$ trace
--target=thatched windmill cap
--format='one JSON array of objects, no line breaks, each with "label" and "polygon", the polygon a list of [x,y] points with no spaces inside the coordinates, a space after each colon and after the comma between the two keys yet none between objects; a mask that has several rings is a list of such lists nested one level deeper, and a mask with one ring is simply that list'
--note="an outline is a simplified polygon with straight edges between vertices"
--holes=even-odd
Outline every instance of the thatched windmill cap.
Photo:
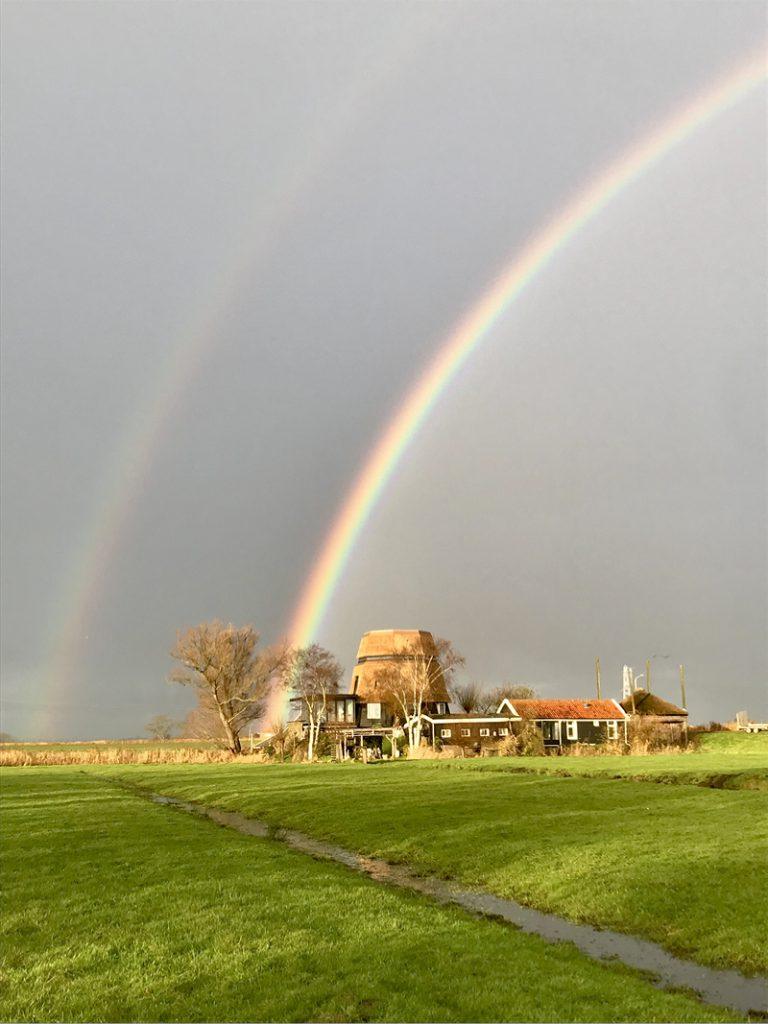
[{"label": "thatched windmill cap", "polygon": [[[433,635],[429,631],[409,629],[371,630],[363,634],[359,646],[349,692],[355,693],[363,699],[376,699],[381,696],[381,689],[376,678],[405,660],[417,656],[436,657],[437,651]],[[441,673],[432,688],[434,700],[448,701],[448,695]]]}]

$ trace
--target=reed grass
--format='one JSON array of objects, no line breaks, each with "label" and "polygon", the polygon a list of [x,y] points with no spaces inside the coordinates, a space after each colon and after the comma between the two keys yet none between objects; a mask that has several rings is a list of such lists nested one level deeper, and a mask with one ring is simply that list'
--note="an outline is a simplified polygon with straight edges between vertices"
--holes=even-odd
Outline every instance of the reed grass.
[{"label": "reed grass", "polygon": [[39,749],[19,747],[0,749],[0,767],[44,767],[68,765],[136,765],[228,763],[234,761],[246,763],[261,763],[268,760],[263,753],[235,755],[228,750],[216,748],[183,747],[178,749],[127,747],[115,747],[80,749]]}]

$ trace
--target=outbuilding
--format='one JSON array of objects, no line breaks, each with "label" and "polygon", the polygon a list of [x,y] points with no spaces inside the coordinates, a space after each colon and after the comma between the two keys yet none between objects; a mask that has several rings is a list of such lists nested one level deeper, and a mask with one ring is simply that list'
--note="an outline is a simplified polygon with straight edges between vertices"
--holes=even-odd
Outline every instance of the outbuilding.
[{"label": "outbuilding", "polygon": [[621,701],[621,708],[631,717],[635,717],[666,730],[676,738],[687,730],[688,711],[658,696],[643,689],[636,689],[633,694]]},{"label": "outbuilding", "polygon": [[437,742],[444,746],[456,746],[477,752],[484,748],[493,747],[511,735],[513,722],[520,721],[516,716],[505,710],[495,714],[456,713],[442,714],[421,714],[428,742],[435,746]]}]

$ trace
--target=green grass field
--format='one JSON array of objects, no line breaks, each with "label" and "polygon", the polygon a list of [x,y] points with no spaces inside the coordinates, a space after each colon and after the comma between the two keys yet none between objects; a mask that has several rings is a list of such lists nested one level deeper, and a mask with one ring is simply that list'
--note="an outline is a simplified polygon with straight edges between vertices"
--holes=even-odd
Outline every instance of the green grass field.
[{"label": "green grass field", "polygon": [[715,788],[768,790],[768,733],[752,734],[723,732],[701,735],[697,749],[681,753],[638,756],[581,756],[474,759],[440,763],[447,766],[474,771],[496,771],[529,772],[567,776],[592,776],[711,786]]},{"label": "green grass field", "polygon": [[279,826],[289,826],[374,856],[410,864],[423,873],[446,877],[574,919],[654,939],[676,954],[708,965],[761,973],[768,968],[763,909],[768,888],[768,794],[595,778],[564,778],[497,771],[465,771],[425,761],[373,765],[177,766],[91,769],[160,792],[240,811]]},{"label": "green grass field", "polygon": [[[3,769],[3,981],[0,1016],[4,1020],[43,1021],[246,1020],[391,1021],[575,1020],[700,1021],[738,1019],[683,994],[659,992],[643,978],[621,968],[593,963],[568,945],[553,946],[492,921],[474,919],[457,909],[440,907],[419,896],[384,887],[330,863],[316,861],[272,841],[250,838],[154,804],[107,783],[104,769],[58,768]],[[320,784],[338,813],[371,798],[370,783],[398,790],[419,772],[398,775],[342,769],[347,781],[343,786],[323,767],[297,771],[259,769],[274,794]],[[165,783],[207,790],[261,791],[254,769],[222,774],[213,765],[206,777],[191,770],[180,785],[168,775]],[[156,786],[161,776],[137,766],[132,775]],[[484,784],[482,776],[466,776],[467,783]],[[345,784],[364,785],[350,794]]]}]

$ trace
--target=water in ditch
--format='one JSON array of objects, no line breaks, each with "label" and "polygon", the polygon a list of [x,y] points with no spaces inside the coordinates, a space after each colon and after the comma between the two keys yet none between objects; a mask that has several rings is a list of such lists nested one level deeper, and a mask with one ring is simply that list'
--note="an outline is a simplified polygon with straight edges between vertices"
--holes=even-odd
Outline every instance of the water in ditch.
[{"label": "water in ditch", "polygon": [[338,862],[379,882],[421,893],[443,904],[457,905],[472,913],[505,921],[525,932],[535,934],[550,942],[571,942],[590,958],[605,962],[618,962],[651,975],[651,982],[661,988],[684,988],[692,990],[705,1002],[762,1017],[768,1013],[768,980],[758,977],[747,977],[734,970],[717,970],[677,958],[652,942],[624,934],[572,922],[553,914],[536,911],[509,899],[465,889],[452,882],[416,874],[407,867],[368,857],[290,829],[274,829],[262,822],[233,811],[227,811],[152,793],[152,801],[206,817],[218,824],[248,835],[279,840],[296,850],[315,857]]}]

